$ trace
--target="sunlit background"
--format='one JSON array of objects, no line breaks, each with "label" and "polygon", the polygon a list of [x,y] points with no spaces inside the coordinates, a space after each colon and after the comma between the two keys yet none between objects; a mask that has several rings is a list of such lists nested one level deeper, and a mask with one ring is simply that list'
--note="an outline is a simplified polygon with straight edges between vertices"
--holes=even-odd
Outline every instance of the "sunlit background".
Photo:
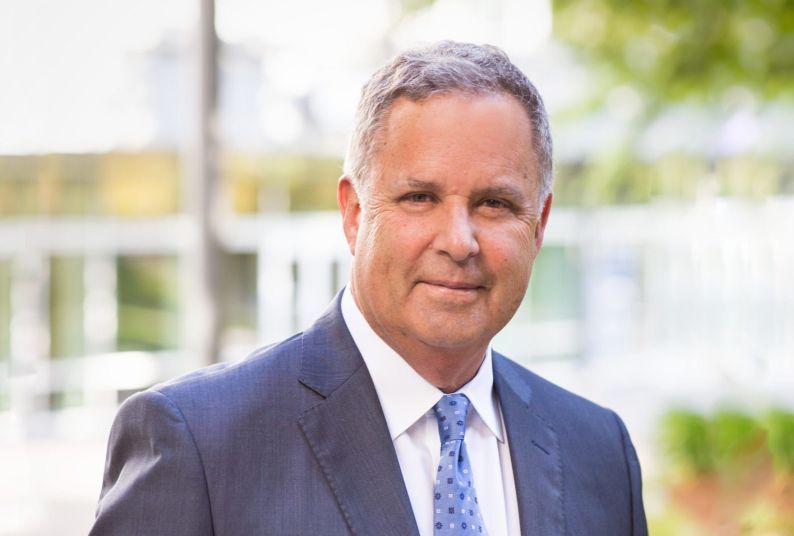
[{"label": "sunlit background", "polygon": [[549,0],[153,0],[0,0],[0,535],[84,534],[90,526],[99,492],[109,426],[118,404],[135,391],[214,361],[241,359],[253,349],[307,326],[345,283],[350,262],[335,209],[335,186],[360,89],[370,72],[403,48],[444,38],[496,44],[504,48],[538,86],[551,114],[556,150],[555,202],[545,243],[524,304],[494,345],[535,371],[622,414],[634,438],[644,470],[646,506],[653,535],[794,535],[794,32],[794,4],[790,0],[694,1]]}]

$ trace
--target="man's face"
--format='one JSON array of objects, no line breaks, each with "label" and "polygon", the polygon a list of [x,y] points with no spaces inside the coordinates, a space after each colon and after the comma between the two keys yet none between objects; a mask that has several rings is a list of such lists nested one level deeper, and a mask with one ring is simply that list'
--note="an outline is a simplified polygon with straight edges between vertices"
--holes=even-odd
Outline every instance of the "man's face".
[{"label": "man's face", "polygon": [[468,350],[482,352],[490,340],[512,317],[525,294],[533,262],[541,246],[550,198],[541,206],[538,201],[539,174],[532,151],[530,123],[525,111],[515,98],[503,94],[476,96],[452,93],[417,102],[398,98],[388,113],[372,168],[358,197],[349,179],[343,177],[338,188],[347,239],[354,257],[352,279],[353,291],[360,309],[374,330],[398,352],[438,350],[448,353]]}]

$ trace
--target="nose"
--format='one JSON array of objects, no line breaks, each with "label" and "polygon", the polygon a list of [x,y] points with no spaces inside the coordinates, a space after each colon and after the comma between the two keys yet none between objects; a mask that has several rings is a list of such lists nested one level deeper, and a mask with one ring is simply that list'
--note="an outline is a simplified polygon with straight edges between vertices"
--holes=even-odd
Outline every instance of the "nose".
[{"label": "nose", "polygon": [[439,222],[434,244],[435,249],[441,253],[448,255],[454,262],[461,263],[479,253],[479,244],[477,239],[476,228],[467,206],[459,205],[453,205],[442,211],[443,215]]}]

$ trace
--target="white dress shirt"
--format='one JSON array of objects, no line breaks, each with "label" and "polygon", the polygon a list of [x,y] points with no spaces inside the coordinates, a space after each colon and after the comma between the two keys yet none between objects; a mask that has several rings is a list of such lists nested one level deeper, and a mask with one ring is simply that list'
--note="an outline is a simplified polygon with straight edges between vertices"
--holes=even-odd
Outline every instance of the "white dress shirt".
[{"label": "white dress shirt", "polygon": [[[343,293],[341,307],[343,318],[364,360],[373,381],[395,449],[420,534],[424,536],[433,536],[433,493],[436,470],[440,456],[440,442],[437,421],[432,409],[444,393],[424,379],[398,354],[374,332],[358,308],[349,285]],[[465,439],[480,507],[487,532],[492,535],[520,536],[520,530],[515,485],[507,439],[498,400],[493,389],[493,372],[491,350],[489,346],[482,365],[473,379],[457,391],[466,395],[472,403],[467,419]]]}]

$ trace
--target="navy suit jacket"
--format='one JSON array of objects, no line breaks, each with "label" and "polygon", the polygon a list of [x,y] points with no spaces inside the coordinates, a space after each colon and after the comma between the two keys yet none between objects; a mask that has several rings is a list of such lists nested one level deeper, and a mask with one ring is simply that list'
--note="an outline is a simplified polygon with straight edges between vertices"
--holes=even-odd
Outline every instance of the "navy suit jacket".
[{"label": "navy suit jacket", "polygon": [[[134,395],[120,407],[110,435],[103,485],[92,535],[332,535],[343,534],[407,536],[419,534],[389,431],[368,371],[344,323],[337,300],[309,330],[260,351],[241,363],[216,365]],[[618,415],[553,385],[499,354],[493,353],[494,380],[506,426],[515,479],[522,535],[642,535],[647,533],[641,493],[640,467],[627,432]]]}]

